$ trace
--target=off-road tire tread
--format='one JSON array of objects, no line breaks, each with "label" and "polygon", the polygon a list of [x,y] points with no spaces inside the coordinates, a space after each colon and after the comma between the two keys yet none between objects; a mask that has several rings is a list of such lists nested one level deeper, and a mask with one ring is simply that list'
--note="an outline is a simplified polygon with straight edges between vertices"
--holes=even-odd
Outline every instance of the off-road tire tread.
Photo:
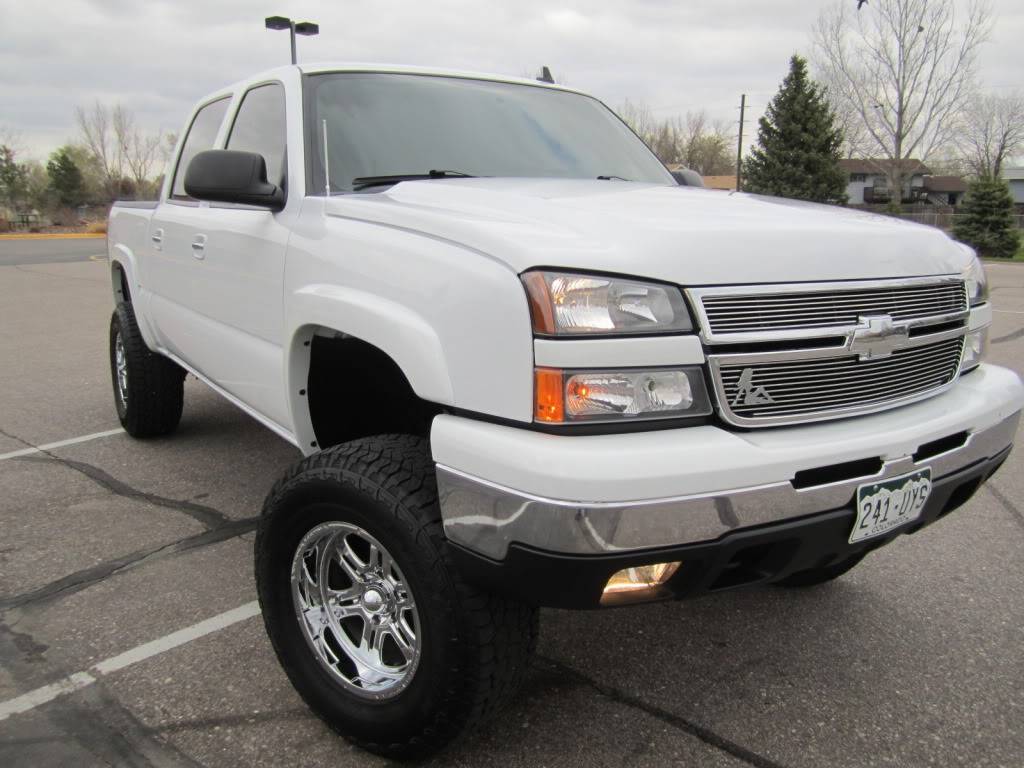
[{"label": "off-road tire tread", "polygon": [[132,437],[141,438],[162,436],[172,433],[178,425],[183,409],[185,371],[172,360],[149,349],[142,337],[130,303],[119,302],[111,318],[110,343],[112,351],[116,331],[119,325],[129,366],[128,389],[128,404],[124,418],[119,415],[122,426]]},{"label": "off-road tire tread", "polygon": [[[449,582],[454,588],[465,625],[476,634],[475,642],[471,637],[457,663],[467,666],[463,669],[453,668],[448,679],[456,682],[445,694],[445,703],[432,723],[426,725],[418,735],[401,742],[381,743],[364,741],[318,713],[330,727],[354,744],[377,754],[399,759],[419,758],[436,752],[462,732],[502,710],[516,695],[538,640],[538,609],[481,590],[463,580],[454,564],[444,532],[438,504],[435,467],[426,440],[412,435],[379,435],[331,447],[296,463],[279,479],[268,494],[257,531],[255,571],[258,585],[264,574],[263,558],[269,555],[266,539],[272,535],[277,500],[298,484],[314,479],[345,483],[380,501],[409,531],[439,580]],[[278,634],[267,619],[266,629],[277,654],[284,664]],[[259,588],[261,609],[263,605],[263,588]],[[294,679],[286,664],[285,672]]]}]

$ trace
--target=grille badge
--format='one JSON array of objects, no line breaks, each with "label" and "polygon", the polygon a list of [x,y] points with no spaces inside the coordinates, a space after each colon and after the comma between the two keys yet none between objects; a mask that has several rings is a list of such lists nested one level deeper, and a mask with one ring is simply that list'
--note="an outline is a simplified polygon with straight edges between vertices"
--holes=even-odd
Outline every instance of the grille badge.
[{"label": "grille badge", "polygon": [[754,387],[753,381],[754,369],[745,367],[737,383],[737,390],[732,402],[731,406],[746,405],[761,405],[775,402],[764,386]]},{"label": "grille badge", "polygon": [[909,340],[909,323],[894,323],[890,315],[879,315],[877,316],[859,316],[859,326],[847,334],[846,345],[850,352],[857,354],[862,361],[886,357],[907,344]]}]

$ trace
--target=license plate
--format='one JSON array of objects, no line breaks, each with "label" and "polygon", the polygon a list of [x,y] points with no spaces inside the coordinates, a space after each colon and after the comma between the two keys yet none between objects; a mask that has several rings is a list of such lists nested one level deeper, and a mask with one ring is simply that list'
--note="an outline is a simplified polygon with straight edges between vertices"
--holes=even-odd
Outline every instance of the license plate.
[{"label": "license plate", "polygon": [[850,544],[887,533],[919,517],[931,490],[931,471],[927,468],[914,473],[884,481],[862,485],[857,489],[857,519],[849,538]]}]

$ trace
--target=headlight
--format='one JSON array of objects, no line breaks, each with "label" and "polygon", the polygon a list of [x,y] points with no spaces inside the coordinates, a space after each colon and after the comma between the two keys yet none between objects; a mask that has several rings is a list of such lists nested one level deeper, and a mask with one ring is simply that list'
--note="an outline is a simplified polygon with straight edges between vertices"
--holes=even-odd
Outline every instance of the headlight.
[{"label": "headlight", "polygon": [[535,373],[535,420],[547,423],[566,423],[633,420],[703,416],[711,412],[710,403],[699,367],[642,370],[630,369],[592,371],[567,371],[539,367]]},{"label": "headlight", "polygon": [[962,276],[966,283],[970,307],[985,303],[988,299],[988,287],[987,276],[983,264],[975,254],[970,264],[962,270]]},{"label": "headlight", "polygon": [[609,277],[535,271],[522,274],[522,279],[528,295],[534,331],[537,335],[562,336],[608,334],[650,334],[691,331],[692,324],[680,290],[676,287]]}]

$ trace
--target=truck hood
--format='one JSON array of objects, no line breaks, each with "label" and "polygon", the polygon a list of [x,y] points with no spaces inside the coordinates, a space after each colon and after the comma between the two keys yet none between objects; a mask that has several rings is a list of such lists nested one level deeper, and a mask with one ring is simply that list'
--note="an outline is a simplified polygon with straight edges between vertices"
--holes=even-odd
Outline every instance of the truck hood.
[{"label": "truck hood", "polygon": [[620,181],[492,178],[457,179],[402,182],[381,193],[336,196],[325,200],[326,215],[373,223],[449,241],[505,263],[517,273],[538,266],[617,273],[694,286],[699,285],[883,278],[958,273],[970,260],[970,252],[937,229],[848,209],[775,198],[686,187],[672,187]]}]

